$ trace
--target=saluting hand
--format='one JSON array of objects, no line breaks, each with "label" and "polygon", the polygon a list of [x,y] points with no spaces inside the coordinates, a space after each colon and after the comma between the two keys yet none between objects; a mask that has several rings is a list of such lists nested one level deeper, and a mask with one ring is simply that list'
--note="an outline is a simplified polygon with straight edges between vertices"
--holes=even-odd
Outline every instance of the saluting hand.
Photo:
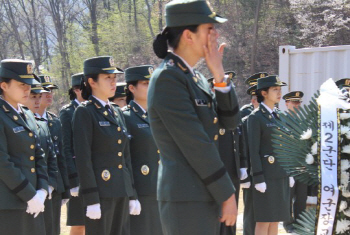
[{"label": "saluting hand", "polygon": [[237,206],[236,201],[235,194],[232,194],[232,196],[230,198],[223,202],[222,207],[222,215],[220,221],[220,222],[225,223],[226,226],[234,226],[235,222],[236,224],[237,214]]},{"label": "saluting hand", "polygon": [[224,49],[226,45],[227,44],[223,43],[218,47],[218,45],[217,40],[219,35],[218,34],[216,30],[217,29],[210,29],[208,36],[208,40],[207,45],[204,45],[204,51],[206,63],[209,69],[213,76],[216,83],[222,83],[225,75],[224,70],[222,63]]}]

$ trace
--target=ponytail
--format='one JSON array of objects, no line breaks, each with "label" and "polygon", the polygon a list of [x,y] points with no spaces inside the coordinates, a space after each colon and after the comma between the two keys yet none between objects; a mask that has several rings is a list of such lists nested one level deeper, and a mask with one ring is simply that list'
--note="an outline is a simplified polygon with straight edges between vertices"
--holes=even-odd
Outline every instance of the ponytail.
[{"label": "ponytail", "polygon": [[91,78],[95,81],[97,82],[98,78],[98,74],[91,74],[89,75],[85,75],[83,80],[82,78],[81,87],[80,85],[82,92],[82,98],[86,100],[90,99],[89,98],[92,94],[92,89],[89,83],[88,84],[88,79]]},{"label": "ponytail", "polygon": [[131,85],[136,86],[138,82],[139,81],[130,81],[132,82],[128,82],[125,89],[126,97],[126,102],[128,105],[130,101],[134,99],[133,93],[129,90],[129,85]]}]

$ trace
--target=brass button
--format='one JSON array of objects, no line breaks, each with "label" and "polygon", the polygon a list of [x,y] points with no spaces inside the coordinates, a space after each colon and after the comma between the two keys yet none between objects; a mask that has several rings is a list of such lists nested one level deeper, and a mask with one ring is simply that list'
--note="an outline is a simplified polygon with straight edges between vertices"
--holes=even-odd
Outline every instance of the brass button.
[{"label": "brass button", "polygon": [[122,142],[122,140],[120,138],[118,141],[118,144],[121,144]]},{"label": "brass button", "polygon": [[34,159],[34,156],[30,156],[30,160],[33,161],[34,161],[35,157]]},{"label": "brass button", "polygon": [[33,137],[33,133],[30,132],[29,135],[31,137]]},{"label": "brass button", "polygon": [[119,169],[122,169],[123,166],[120,164],[118,166]]},{"label": "brass button", "polygon": [[50,123],[49,126],[52,126],[54,124]]},{"label": "brass button", "polygon": [[33,145],[31,145],[30,148],[33,149],[36,147]]},{"label": "brass button", "polygon": [[213,121],[214,125],[215,124],[218,122],[218,118],[216,116]]},{"label": "brass button", "polygon": [[119,127],[117,129],[119,133],[121,131],[121,127]]},{"label": "brass button", "polygon": [[157,153],[160,154],[160,150],[158,148]]},{"label": "brass button", "polygon": [[219,140],[218,139],[218,135],[215,135],[214,138],[215,141]]},{"label": "brass button", "polygon": [[162,162],[159,160],[158,163],[159,164]]},{"label": "brass button", "polygon": [[121,157],[123,155],[122,152],[118,152],[118,156]]},{"label": "brass button", "polygon": [[16,120],[17,122],[18,118],[18,117],[14,115],[13,117],[15,121]]},{"label": "brass button", "polygon": [[34,173],[35,173],[35,168],[31,168],[31,172]]}]

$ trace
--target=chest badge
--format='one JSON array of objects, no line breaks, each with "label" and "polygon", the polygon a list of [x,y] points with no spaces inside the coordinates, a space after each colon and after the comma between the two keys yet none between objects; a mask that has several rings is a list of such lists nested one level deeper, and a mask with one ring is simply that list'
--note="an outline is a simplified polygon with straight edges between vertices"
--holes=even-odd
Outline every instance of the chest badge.
[{"label": "chest badge", "polygon": [[275,158],[273,156],[269,156],[268,158],[268,162],[271,164],[273,164],[275,162]]},{"label": "chest badge", "polygon": [[107,111],[104,111],[103,113],[106,117],[108,115]]},{"label": "chest badge", "polygon": [[106,181],[108,181],[111,177],[111,175],[109,171],[107,170],[103,170],[101,175],[103,180]]},{"label": "chest badge", "polygon": [[220,130],[219,128],[219,133],[220,135],[224,135],[225,133],[225,129],[221,128]]},{"label": "chest badge", "polygon": [[148,175],[150,170],[148,166],[147,165],[143,165],[141,168],[141,173],[144,175]]}]

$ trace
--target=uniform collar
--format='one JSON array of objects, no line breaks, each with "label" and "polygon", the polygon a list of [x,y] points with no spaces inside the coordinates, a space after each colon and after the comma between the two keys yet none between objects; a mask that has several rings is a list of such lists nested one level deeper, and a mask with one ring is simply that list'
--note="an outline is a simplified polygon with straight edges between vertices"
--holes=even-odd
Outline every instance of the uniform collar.
[{"label": "uniform collar", "polygon": [[171,51],[170,52],[180,59],[186,66],[190,71],[194,76],[195,74],[194,69],[180,56],[175,53]]},{"label": "uniform collar", "polygon": [[77,98],[76,100],[75,98],[74,102],[76,102],[79,106],[80,104],[80,103]]},{"label": "uniform collar", "polygon": [[91,95],[98,101],[99,101],[99,102],[104,108],[107,104],[108,105],[110,106],[110,102],[108,101],[106,102],[100,99],[95,96]]},{"label": "uniform collar", "polygon": [[133,101],[134,103],[139,106],[139,108],[144,112],[142,113],[147,113],[147,111],[140,105],[134,100]]},{"label": "uniform collar", "polygon": [[48,119],[48,118],[46,110],[45,110],[42,116],[38,113],[35,113],[36,116],[40,118],[45,120],[46,122]]},{"label": "uniform collar", "polygon": [[263,103],[265,102],[261,102],[261,103],[271,115],[272,112],[276,112],[277,110],[277,109],[275,106],[273,110],[269,109],[271,108],[269,107],[265,104]]},{"label": "uniform collar", "polygon": [[0,98],[8,104],[13,110],[19,114],[22,113],[21,108],[20,110],[20,106],[19,103],[17,109],[10,104],[10,103],[5,100],[4,100],[2,96],[0,96]]}]

